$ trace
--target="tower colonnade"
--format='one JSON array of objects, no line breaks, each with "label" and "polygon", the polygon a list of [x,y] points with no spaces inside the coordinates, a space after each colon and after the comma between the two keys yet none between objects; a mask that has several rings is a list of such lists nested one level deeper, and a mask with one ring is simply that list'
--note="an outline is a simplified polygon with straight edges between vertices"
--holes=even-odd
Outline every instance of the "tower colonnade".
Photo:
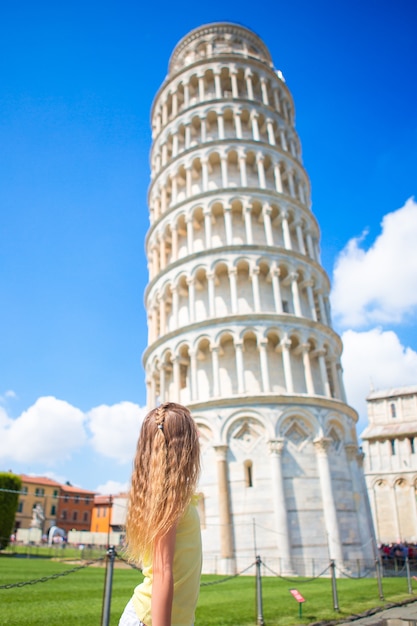
[{"label": "tower colonnade", "polygon": [[174,161],[163,170],[160,177],[156,179],[150,190],[151,219],[157,219],[166,212],[169,207],[198,195],[220,189],[239,188],[269,189],[288,197],[307,207],[308,186],[304,174],[299,172],[295,164],[272,149],[256,150],[256,146],[248,145],[244,150],[230,143],[226,146],[217,145],[217,147],[206,151],[201,150]]},{"label": "tower colonnade", "polygon": [[355,412],[346,403],[341,364],[342,342],[331,326],[329,295],[330,282],[320,262],[319,227],[311,210],[310,183],[301,159],[301,146],[295,127],[294,103],[281,72],[275,70],[268,50],[260,38],[244,27],[220,22],[195,29],[178,43],[170,60],[168,74],[156,96],[152,109],[151,179],[148,196],[150,224],[146,239],[149,279],[144,299],[148,317],[148,345],[143,357],[149,407],[169,399],[188,405],[201,431],[203,470],[199,486],[205,571],[234,572],[247,566],[253,557],[253,522],[263,529],[258,538],[258,552],[283,573],[312,574],[311,562],[326,564],[328,556],[347,569],[349,560],[372,558],[373,532],[361,486]]},{"label": "tower colonnade", "polygon": [[[221,62],[217,61],[215,57],[206,58],[205,68],[201,69],[201,56],[194,65],[190,65],[187,69],[181,68],[166,87],[162,87],[156,97],[152,115],[152,136],[154,143],[163,129],[173,120],[190,109],[210,101],[213,105],[217,101],[226,102],[231,99],[242,102],[257,102],[263,105],[264,110],[279,113],[281,119],[291,125],[294,121],[293,104],[291,95],[284,82],[280,72],[275,72],[271,66],[254,61],[252,67],[248,68],[245,61],[239,62],[231,62],[226,59]],[[280,81],[276,80],[278,74]]]},{"label": "tower colonnade", "polygon": [[181,329],[185,324],[198,322],[225,316],[258,313],[274,313],[282,316],[289,315],[313,320],[327,326],[330,322],[330,309],[323,285],[320,284],[321,273],[316,274],[296,259],[290,264],[287,259],[265,254],[261,256],[242,254],[235,257],[218,258],[207,254],[199,262],[194,257],[187,265],[181,264],[166,271],[163,281],[150,283],[148,297],[152,304],[148,308],[149,341],[153,342],[162,334]]},{"label": "tower colonnade", "polygon": [[151,157],[151,162],[154,172],[153,176],[171,160],[197,145],[208,146],[213,141],[237,138],[252,142],[256,150],[256,142],[261,141],[272,146],[284,156],[301,159],[301,154],[299,140],[295,133],[284,126],[280,126],[276,115],[272,110],[266,118],[255,103],[244,104],[237,109],[230,108],[230,104],[219,103],[212,107],[204,107],[198,111],[192,110],[179,122],[167,126],[154,145]]},{"label": "tower colonnade", "polygon": [[195,252],[231,245],[248,245],[269,246],[295,252],[307,257],[319,264],[320,258],[318,247],[318,229],[312,216],[296,207],[288,206],[284,203],[277,205],[276,199],[265,194],[250,198],[240,195],[231,195],[228,199],[218,197],[215,192],[201,202],[185,203],[162,218],[149,231],[147,240],[149,272],[151,280],[168,265]]},{"label": "tower colonnade", "polygon": [[[237,397],[241,395],[299,395],[303,394],[323,396],[345,401],[341,369],[336,356],[329,351],[329,343],[319,343],[313,334],[309,335],[299,328],[281,326],[277,328],[274,322],[267,328],[255,320],[250,327],[244,327],[238,332],[207,325],[203,336],[200,330],[190,328],[187,337],[161,341],[159,350],[153,350],[153,360],[149,365],[147,381],[149,398],[156,404],[170,399],[185,404],[196,401],[218,400],[225,397]],[[229,371],[235,371],[237,376],[231,376]]]}]

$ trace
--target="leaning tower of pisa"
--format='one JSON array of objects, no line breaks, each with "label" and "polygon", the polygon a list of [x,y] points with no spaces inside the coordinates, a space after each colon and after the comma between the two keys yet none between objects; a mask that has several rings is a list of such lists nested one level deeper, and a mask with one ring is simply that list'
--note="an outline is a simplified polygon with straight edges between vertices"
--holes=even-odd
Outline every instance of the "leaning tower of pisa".
[{"label": "leaning tower of pisa", "polygon": [[152,109],[151,181],[149,191],[150,225],[146,240],[149,280],[145,296],[149,334],[144,360],[149,407],[168,399],[188,405],[199,424],[203,454],[200,506],[206,571],[235,572],[250,564],[256,550],[270,567],[282,573],[315,574],[332,559],[341,567],[373,557],[373,538],[355,426],[357,414],[346,404],[340,362],[341,340],[331,327],[328,278],[319,261],[319,227],[311,209],[309,180],[302,163],[300,142],[295,129],[293,99],[281,72],[275,70],[268,50],[260,38],[246,28],[226,22],[202,26],[183,37],[172,53],[167,76],[155,98]]}]

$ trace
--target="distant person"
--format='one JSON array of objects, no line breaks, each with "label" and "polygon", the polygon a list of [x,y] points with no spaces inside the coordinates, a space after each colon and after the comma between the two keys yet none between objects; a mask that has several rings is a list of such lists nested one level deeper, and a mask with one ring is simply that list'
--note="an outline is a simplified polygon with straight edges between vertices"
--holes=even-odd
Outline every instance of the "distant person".
[{"label": "distant person", "polygon": [[120,619],[119,626],[192,626],[199,592],[202,558],[200,523],[196,503],[195,492],[200,470],[200,448],[197,427],[188,409],[178,404],[167,402],[149,412],[144,421],[138,441],[132,476],[126,525],[127,552],[131,560],[142,564],[144,581],[137,586]]}]

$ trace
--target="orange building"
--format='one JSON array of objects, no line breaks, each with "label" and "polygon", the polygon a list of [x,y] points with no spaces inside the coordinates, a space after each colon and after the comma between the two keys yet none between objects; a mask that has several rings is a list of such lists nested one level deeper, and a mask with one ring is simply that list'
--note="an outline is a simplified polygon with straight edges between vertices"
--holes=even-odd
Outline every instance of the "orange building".
[{"label": "orange building", "polygon": [[86,531],[90,531],[92,516],[94,505],[95,492],[65,484],[60,486],[60,494],[57,519],[57,526],[67,532],[71,530]]},{"label": "orange building", "polygon": [[19,498],[18,507],[15,520],[15,529],[30,529],[33,516],[33,511],[35,507],[40,508],[44,519],[40,521],[41,531],[45,535],[51,526],[55,525],[57,520],[58,505],[61,486],[58,482],[46,477],[38,477],[25,475],[21,474],[22,486]]},{"label": "orange building", "polygon": [[94,507],[92,513],[90,532],[99,532],[108,533],[111,529],[111,522],[113,502],[113,495],[96,495],[94,498]]}]

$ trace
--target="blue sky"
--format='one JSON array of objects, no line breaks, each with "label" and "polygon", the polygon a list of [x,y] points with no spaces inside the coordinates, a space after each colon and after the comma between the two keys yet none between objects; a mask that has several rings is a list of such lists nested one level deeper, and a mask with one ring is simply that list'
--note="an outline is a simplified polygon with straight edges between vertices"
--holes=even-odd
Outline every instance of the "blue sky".
[{"label": "blue sky", "polygon": [[343,336],[345,380],[351,404],[360,412],[362,427],[367,419],[364,398],[372,385],[377,388],[417,384],[417,253],[417,205],[411,198],[417,196],[416,11],[414,2],[312,1],[247,3],[210,1],[207,5],[182,1],[145,4],[123,1],[58,3],[41,1],[6,4],[0,26],[0,203],[1,217],[0,240],[0,469],[51,475],[86,488],[116,489],[128,480],[135,437],[146,397],[141,359],[147,339],[143,294],[147,278],[144,239],[148,227],[147,188],[149,180],[150,112],[153,97],[166,75],[169,58],[176,43],[192,29],[213,20],[242,23],[262,37],[271,52],[276,68],[282,70],[295,101],[297,129],[302,143],[304,163],[312,184],[313,209],[321,228],[322,261],[334,285],[333,314],[336,330]]}]

